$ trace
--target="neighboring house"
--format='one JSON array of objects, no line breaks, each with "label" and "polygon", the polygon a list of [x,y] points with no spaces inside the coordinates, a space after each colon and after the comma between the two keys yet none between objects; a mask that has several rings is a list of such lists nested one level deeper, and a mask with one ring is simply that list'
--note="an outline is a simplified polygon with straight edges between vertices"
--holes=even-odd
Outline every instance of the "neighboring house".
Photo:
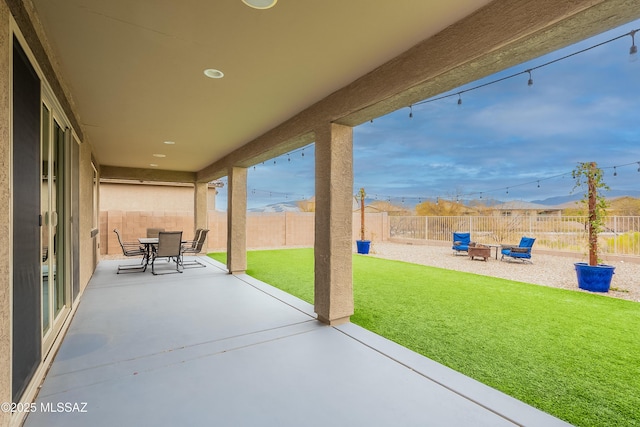
[{"label": "neighboring house", "polygon": [[493,215],[502,216],[528,216],[532,217],[541,216],[562,216],[562,209],[557,207],[544,205],[523,201],[511,201],[505,203],[493,206],[491,208]]}]

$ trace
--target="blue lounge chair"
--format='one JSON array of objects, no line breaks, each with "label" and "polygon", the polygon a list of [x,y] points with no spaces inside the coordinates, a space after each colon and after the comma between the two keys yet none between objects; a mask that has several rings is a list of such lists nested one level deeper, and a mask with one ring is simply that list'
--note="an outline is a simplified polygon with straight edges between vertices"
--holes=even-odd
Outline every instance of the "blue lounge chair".
[{"label": "blue lounge chair", "polygon": [[502,255],[501,260],[504,260],[505,256],[510,258],[522,260],[524,262],[530,262],[531,256],[531,250],[533,245],[535,241],[535,238],[526,237],[522,237],[520,242],[518,246],[503,246],[501,250]]},{"label": "blue lounge chair", "polygon": [[454,250],[454,254],[461,252],[468,252],[468,248],[470,241],[470,233],[466,233],[454,232],[453,235],[453,244],[452,249]]}]

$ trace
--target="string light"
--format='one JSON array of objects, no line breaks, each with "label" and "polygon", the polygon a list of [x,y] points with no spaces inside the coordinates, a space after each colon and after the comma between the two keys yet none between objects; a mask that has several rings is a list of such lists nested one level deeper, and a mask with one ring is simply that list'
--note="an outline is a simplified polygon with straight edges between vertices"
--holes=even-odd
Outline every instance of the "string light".
[{"label": "string light", "polygon": [[[455,196],[455,201],[457,202],[461,200],[473,200],[474,197],[478,197],[482,200],[492,200],[485,197],[485,193],[492,193],[500,191],[504,191],[508,195],[512,189],[535,184],[539,189],[541,186],[541,182],[543,181],[555,179],[564,179],[566,176],[571,174],[569,171],[564,173],[538,179],[520,184],[513,185],[506,187],[497,188],[480,192],[474,192],[459,194]],[[396,196],[380,195],[380,199],[391,201],[391,199],[400,200],[404,202],[408,200],[417,200],[419,204],[424,200],[429,200],[429,197],[419,196]],[[628,163],[619,165],[602,167],[599,169],[614,169],[617,176],[617,168],[632,165],[637,166],[637,171],[640,172],[640,161]],[[435,199],[436,206],[442,197],[438,195]]]},{"label": "string light", "polygon": [[531,73],[536,70],[553,64],[604,45],[628,36],[632,36],[632,45],[629,50],[631,62],[637,60],[637,48],[634,37],[635,35],[640,29],[635,29],[629,32],[580,50],[531,68],[500,78],[465,89],[457,92],[451,93],[417,102],[411,105],[416,106],[441,100],[455,96],[458,96],[458,105],[462,104],[461,94],[486,87],[527,73],[529,76],[528,84],[529,86],[533,85],[533,80],[531,76]]},{"label": "string light", "polygon": [[614,177],[618,175],[617,174],[616,166],[613,167],[614,170],[613,175]]},{"label": "string light", "polygon": [[[301,154],[301,157],[305,157],[305,155],[304,150],[308,148],[313,144],[313,143],[295,150],[289,151],[291,152],[286,153],[288,163],[289,162],[291,162],[292,156],[294,154],[298,152],[302,153]],[[273,158],[273,165],[277,164],[277,158]],[[252,169],[256,170],[256,165],[254,165]],[[264,165],[266,161],[262,161],[261,164]],[[280,155],[284,157],[285,154]]]},{"label": "string light", "polygon": [[409,119],[413,118],[413,114],[412,105],[411,104],[409,108],[410,108],[409,118],[411,118]]}]

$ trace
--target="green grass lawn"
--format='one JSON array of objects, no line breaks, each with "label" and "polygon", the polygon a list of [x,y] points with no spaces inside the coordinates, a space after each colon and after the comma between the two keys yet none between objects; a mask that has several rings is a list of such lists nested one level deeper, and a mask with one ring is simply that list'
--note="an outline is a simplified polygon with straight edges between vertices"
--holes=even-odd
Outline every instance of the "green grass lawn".
[{"label": "green grass lawn", "polygon": [[[353,255],[353,279],[355,312],[350,321],[577,426],[640,426],[640,304],[606,297],[413,264]],[[293,249],[289,250],[253,251],[248,253],[248,274],[313,304],[313,249]],[[226,254],[209,254],[214,259],[225,262]]]}]

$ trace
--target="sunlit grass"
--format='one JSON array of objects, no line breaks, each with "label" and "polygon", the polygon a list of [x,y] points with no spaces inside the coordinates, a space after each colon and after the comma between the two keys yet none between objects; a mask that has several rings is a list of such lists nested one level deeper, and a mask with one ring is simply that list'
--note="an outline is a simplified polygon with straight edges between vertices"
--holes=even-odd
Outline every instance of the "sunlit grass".
[{"label": "sunlit grass", "polygon": [[[355,323],[551,414],[579,426],[640,426],[640,304],[623,300],[413,264],[354,255],[353,266],[355,313],[350,320]],[[313,249],[295,249],[291,250],[253,251],[248,253],[248,274],[313,304]],[[214,258],[224,262],[225,254],[210,254]]]}]

